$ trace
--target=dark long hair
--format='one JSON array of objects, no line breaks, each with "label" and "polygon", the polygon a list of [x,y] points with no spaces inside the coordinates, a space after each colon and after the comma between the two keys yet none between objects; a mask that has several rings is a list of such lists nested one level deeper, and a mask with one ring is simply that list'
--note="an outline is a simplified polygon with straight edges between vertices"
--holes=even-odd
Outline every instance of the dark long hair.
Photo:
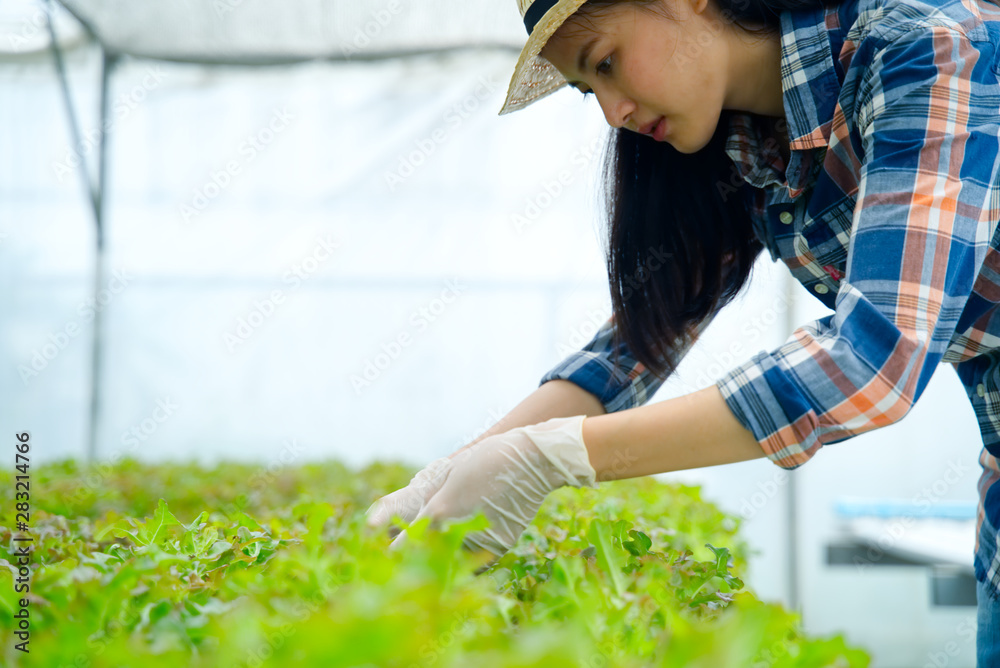
[{"label": "dark long hair", "polygon": [[[604,185],[608,219],[607,264],[616,334],[613,344],[616,372],[619,367],[622,344],[644,366],[660,378],[671,375],[680,361],[677,353],[691,339],[698,325],[737,296],[749,278],[755,260],[764,247],[754,234],[748,208],[749,186],[744,187],[732,161],[724,151],[731,112],[724,110],[710,143],[695,153],[683,154],[668,144],[623,128],[613,129],[605,152]],[[750,33],[765,34],[779,29],[779,11],[823,4],[824,0],[713,0],[723,16]],[[618,1],[650,6],[656,0],[589,0],[574,14],[574,22],[586,22]]]}]

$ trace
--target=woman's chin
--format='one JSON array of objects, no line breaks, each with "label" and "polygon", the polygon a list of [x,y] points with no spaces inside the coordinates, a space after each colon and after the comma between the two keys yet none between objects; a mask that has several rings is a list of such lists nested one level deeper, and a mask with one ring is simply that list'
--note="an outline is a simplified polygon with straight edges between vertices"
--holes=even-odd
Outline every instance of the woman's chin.
[{"label": "woman's chin", "polygon": [[667,138],[663,141],[670,144],[677,152],[684,154],[691,154],[695,153],[703,147],[703,145],[699,146],[691,146],[689,143],[677,138]]},{"label": "woman's chin", "polygon": [[684,154],[694,154],[701,150],[711,142],[711,135],[699,141],[690,141],[690,135],[682,136],[668,135],[663,141],[668,143],[678,152]]}]

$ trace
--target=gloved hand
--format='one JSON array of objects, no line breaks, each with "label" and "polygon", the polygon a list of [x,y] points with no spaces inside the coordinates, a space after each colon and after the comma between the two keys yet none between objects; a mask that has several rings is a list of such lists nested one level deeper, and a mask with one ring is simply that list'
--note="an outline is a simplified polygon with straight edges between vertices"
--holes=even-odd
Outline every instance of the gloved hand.
[{"label": "gloved hand", "polygon": [[[510,549],[533,519],[546,496],[552,491],[563,486],[596,488],[598,484],[582,436],[582,425],[586,416],[554,418],[540,424],[521,427],[482,440],[468,448],[437,460],[414,476],[409,485],[378,500],[368,510],[368,525],[375,526],[386,523],[395,513],[410,523],[428,516],[435,521],[467,519],[481,510],[490,521],[490,528],[467,534],[464,545],[469,549],[484,549],[499,557]],[[397,549],[406,541],[405,529],[395,537],[389,548]]]},{"label": "gloved hand", "polygon": [[[406,486],[376,500],[366,512],[366,523],[372,527],[388,524],[393,516],[398,516],[410,524],[429,499],[440,487],[451,465],[450,455],[433,461],[417,473]],[[401,530],[392,525],[389,529],[390,536],[395,537]]]}]

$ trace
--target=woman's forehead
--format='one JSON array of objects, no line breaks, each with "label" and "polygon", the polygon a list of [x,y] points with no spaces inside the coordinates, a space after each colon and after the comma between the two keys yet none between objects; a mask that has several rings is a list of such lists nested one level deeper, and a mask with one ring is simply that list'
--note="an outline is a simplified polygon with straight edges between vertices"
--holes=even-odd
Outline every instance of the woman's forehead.
[{"label": "woman's forehead", "polygon": [[633,26],[656,17],[672,17],[671,2],[661,0],[657,2],[636,3],[628,1],[608,3],[585,3],[560,26],[549,40],[582,40],[597,34],[603,34],[614,30],[618,26],[626,22]]},{"label": "woman's forehead", "polygon": [[[611,11],[620,10],[620,5],[598,5],[591,9],[585,9],[588,5],[584,6],[565,21],[548,40],[542,51],[543,58],[556,51],[560,52],[567,48],[580,48],[580,46],[596,37],[607,33],[611,28]],[[619,3],[623,5],[632,3]]]}]

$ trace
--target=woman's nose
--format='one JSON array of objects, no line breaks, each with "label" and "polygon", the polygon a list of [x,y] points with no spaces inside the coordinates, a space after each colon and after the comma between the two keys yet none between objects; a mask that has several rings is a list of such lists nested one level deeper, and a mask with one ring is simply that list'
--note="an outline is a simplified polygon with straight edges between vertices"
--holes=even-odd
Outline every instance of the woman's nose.
[{"label": "woman's nose", "polygon": [[616,129],[625,126],[634,110],[635,106],[629,99],[623,96],[610,93],[605,95],[603,100],[600,100],[603,112],[609,125]]}]

